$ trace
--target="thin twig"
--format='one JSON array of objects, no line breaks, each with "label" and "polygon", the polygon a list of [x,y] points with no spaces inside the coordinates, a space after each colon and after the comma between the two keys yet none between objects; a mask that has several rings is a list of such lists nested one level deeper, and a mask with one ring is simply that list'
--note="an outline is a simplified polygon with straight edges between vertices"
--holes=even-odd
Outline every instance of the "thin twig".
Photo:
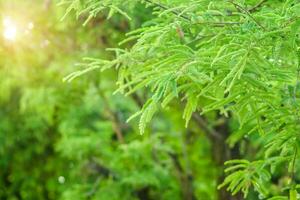
[{"label": "thin twig", "polygon": [[[154,2],[151,0],[143,0],[146,2],[153,5],[158,7],[164,10],[168,10],[170,9],[166,6],[162,4],[155,2]],[[183,15],[179,12],[175,10],[171,10],[170,12],[177,16],[182,18],[188,21],[190,21],[192,20],[188,17],[184,15]]]},{"label": "thin twig", "polygon": [[248,8],[248,12],[250,12],[250,13],[255,11],[260,7],[266,2],[269,0],[262,0],[260,1],[256,4],[256,5],[249,9]]},{"label": "thin twig", "polygon": [[206,24],[211,25],[217,27],[222,27],[226,26],[239,25],[244,23],[240,22],[208,22],[202,21],[204,22],[199,22],[193,23],[193,25],[196,24]]},{"label": "thin twig", "polygon": [[238,4],[232,1],[229,1],[230,3],[234,5],[237,9],[238,10],[241,12],[243,12],[249,16],[256,24],[264,30],[266,30],[266,28],[261,24],[253,17],[249,11]]},{"label": "thin twig", "polygon": [[300,19],[299,15],[298,17],[295,17],[287,21],[282,28],[284,28],[297,21],[300,20]]}]

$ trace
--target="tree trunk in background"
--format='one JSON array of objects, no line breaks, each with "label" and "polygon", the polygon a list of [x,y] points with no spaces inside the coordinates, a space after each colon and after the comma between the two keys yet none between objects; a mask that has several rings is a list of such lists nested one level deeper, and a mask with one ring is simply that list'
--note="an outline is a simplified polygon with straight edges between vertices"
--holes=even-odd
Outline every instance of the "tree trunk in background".
[{"label": "tree trunk in background", "polygon": [[[234,148],[230,148],[226,142],[227,138],[229,137],[230,133],[229,123],[227,119],[221,116],[218,117],[219,121],[223,122],[214,127],[210,127],[206,119],[198,113],[194,113],[192,117],[202,131],[204,131],[207,137],[211,141],[212,157],[213,161],[215,162],[219,169],[219,176],[217,181],[217,185],[221,184],[224,180],[225,176],[224,171],[224,164],[227,160],[236,159],[240,158],[239,147],[237,144]],[[232,196],[230,192],[226,191],[226,188],[221,188],[218,192],[217,196],[217,200],[242,200],[243,198],[241,192],[234,196]]]},{"label": "tree trunk in background", "polygon": [[[218,178],[217,183],[218,185],[222,183],[223,182],[225,177],[224,170],[224,164],[227,160],[236,159],[240,158],[239,147],[237,144],[234,148],[230,148],[226,142],[227,139],[230,134],[230,131],[229,124],[228,120],[224,119],[224,123],[215,127],[214,126],[215,131],[221,136],[217,139],[215,138],[211,138],[212,146],[212,153],[213,159],[220,169],[220,174]],[[236,194],[238,195],[232,196],[230,192],[226,191],[225,187],[218,190],[218,191],[217,197],[218,195],[218,200],[242,200],[243,198],[241,193]]]}]

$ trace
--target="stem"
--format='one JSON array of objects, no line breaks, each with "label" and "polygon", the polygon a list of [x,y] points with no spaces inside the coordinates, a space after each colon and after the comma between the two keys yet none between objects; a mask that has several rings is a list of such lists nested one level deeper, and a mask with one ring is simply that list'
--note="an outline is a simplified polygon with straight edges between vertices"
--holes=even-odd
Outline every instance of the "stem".
[{"label": "stem", "polygon": [[256,4],[256,5],[249,9],[248,8],[248,12],[250,12],[250,13],[255,11],[260,7],[266,2],[269,0],[261,0],[261,1]]},{"label": "stem", "polygon": [[[156,6],[164,10],[168,10],[170,9],[166,6],[156,2],[154,2],[151,0],[143,0],[148,3]],[[186,16],[181,14],[177,11],[175,10],[171,10],[171,14],[172,13],[177,16],[183,18],[184,20],[191,21],[189,17]]]},{"label": "stem", "polygon": [[202,21],[204,22],[199,22],[193,23],[193,25],[196,24],[206,24],[211,25],[215,27],[219,27],[230,26],[244,24],[241,22],[230,22],[232,21],[226,22],[227,21],[223,22],[208,22]]},{"label": "stem", "polygon": [[234,5],[237,9],[238,10],[241,12],[243,12],[249,16],[256,24],[264,30],[266,30],[266,28],[262,25],[253,17],[249,11],[238,4],[232,1],[229,1],[230,3]]}]

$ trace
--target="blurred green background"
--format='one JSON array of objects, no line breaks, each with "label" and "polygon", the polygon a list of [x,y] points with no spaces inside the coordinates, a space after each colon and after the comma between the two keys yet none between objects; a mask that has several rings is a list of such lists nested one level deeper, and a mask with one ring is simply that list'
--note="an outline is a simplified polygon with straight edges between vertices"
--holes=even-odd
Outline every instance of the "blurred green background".
[{"label": "blurred green background", "polygon": [[83,67],[82,63],[84,57],[99,57],[110,58],[114,55],[104,49],[117,46],[118,42],[125,38],[125,33],[143,23],[146,19],[151,18],[151,11],[139,5],[131,8],[131,13],[137,20],[129,22],[121,16],[115,16],[109,20],[100,15],[90,21],[86,26],[82,26],[85,20],[84,16],[77,19],[71,13],[62,21],[67,7],[57,5],[58,1],[42,0],[0,0],[1,31],[0,46],[0,199],[18,200],[55,199],[73,200],[82,199],[109,200],[130,199],[195,199],[206,200],[215,199],[218,177],[221,171],[217,164],[212,161],[210,143],[197,127],[185,130],[180,110],[180,105],[175,105],[154,119],[146,134],[140,136],[137,122],[125,123],[127,119],[140,108],[139,100],[147,98],[147,92],[141,92],[138,97],[124,97],[118,94],[113,95],[117,73],[113,69],[102,73],[95,71],[68,83],[62,81],[65,76]]}]

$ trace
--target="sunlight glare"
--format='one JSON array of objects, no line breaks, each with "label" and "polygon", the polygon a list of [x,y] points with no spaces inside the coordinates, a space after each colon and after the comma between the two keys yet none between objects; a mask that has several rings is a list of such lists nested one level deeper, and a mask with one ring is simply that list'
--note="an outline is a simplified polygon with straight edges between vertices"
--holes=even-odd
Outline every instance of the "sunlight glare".
[{"label": "sunlight glare", "polygon": [[28,29],[30,29],[30,30],[34,28],[34,26],[33,22],[29,22],[31,23],[28,23]]},{"label": "sunlight glare", "polygon": [[9,18],[8,17],[4,19],[3,22],[4,27],[3,36],[6,40],[13,41],[17,40],[16,39],[17,33],[17,27],[15,23]]}]

